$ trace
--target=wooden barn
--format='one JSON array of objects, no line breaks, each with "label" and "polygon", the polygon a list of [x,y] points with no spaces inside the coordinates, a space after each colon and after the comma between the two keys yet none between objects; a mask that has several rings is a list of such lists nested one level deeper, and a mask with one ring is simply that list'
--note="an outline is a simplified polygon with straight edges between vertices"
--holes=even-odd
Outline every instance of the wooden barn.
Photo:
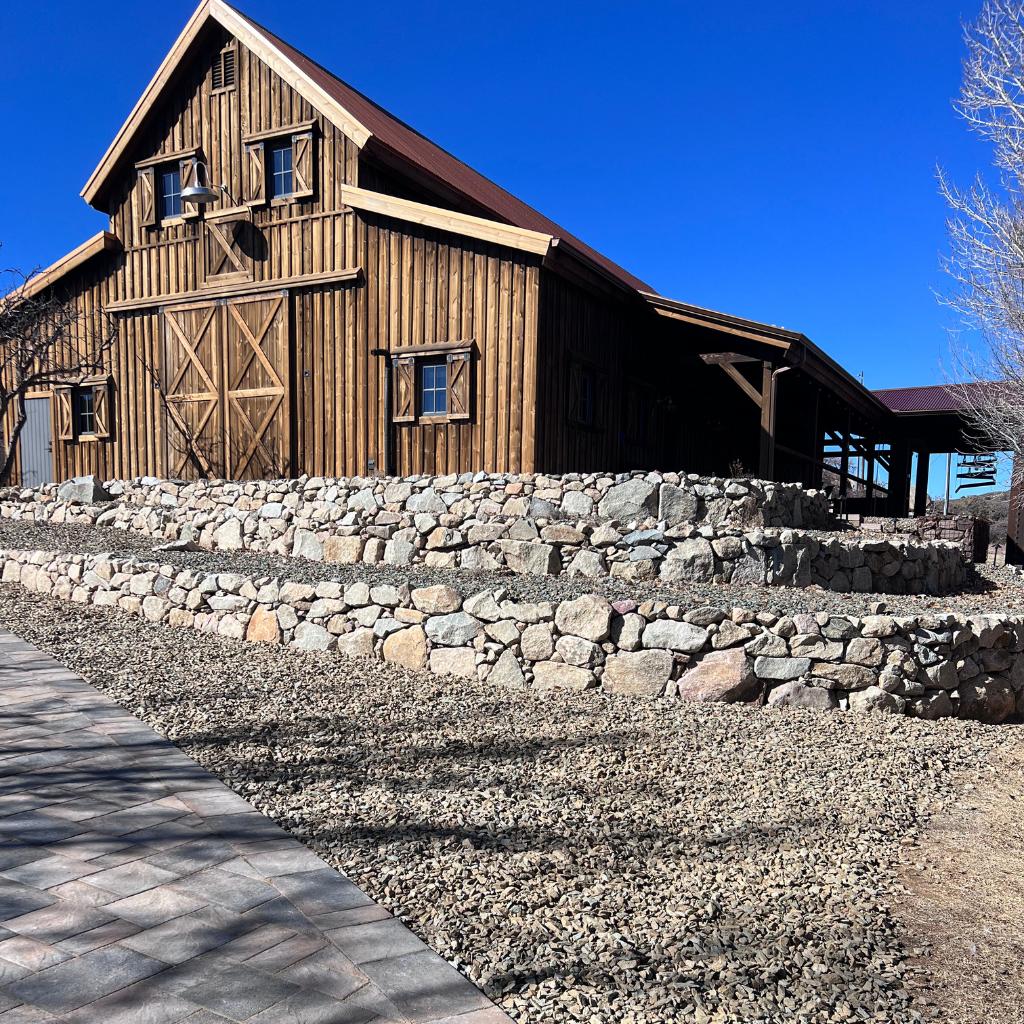
[{"label": "wooden barn", "polygon": [[203,0],[86,183],[81,196],[109,218],[109,227],[36,278],[29,290],[69,296],[86,317],[111,319],[117,334],[99,373],[65,379],[31,396],[14,471],[25,484],[93,472],[103,477],[415,474],[468,471],[559,472],[669,467],[724,474],[734,469],[818,485],[824,472],[837,469],[843,488],[859,484],[874,505],[907,503],[911,452],[890,409],[802,335],[668,299],[449,154],[222,0]]}]

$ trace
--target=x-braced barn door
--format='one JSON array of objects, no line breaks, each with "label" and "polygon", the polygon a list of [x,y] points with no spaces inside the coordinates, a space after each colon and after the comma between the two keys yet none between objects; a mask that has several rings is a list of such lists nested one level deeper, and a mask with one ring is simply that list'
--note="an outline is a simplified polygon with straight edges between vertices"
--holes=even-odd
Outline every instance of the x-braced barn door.
[{"label": "x-braced barn door", "polygon": [[288,324],[286,295],[277,294],[264,297],[251,297],[228,300],[225,305],[225,442],[228,474],[232,479],[280,477],[287,474],[289,447],[289,411],[287,397],[288,367]]},{"label": "x-braced barn door", "polygon": [[287,392],[289,351],[287,296],[281,293],[186,305],[164,309],[162,384],[168,420],[166,462],[172,476],[220,476],[235,479],[286,475],[290,445],[289,408]]},{"label": "x-braced barn door", "polygon": [[222,355],[222,317],[218,303],[204,303],[165,309],[163,315],[162,392],[165,400],[167,419],[166,465],[171,477],[220,476],[223,470],[223,429],[221,403]]}]

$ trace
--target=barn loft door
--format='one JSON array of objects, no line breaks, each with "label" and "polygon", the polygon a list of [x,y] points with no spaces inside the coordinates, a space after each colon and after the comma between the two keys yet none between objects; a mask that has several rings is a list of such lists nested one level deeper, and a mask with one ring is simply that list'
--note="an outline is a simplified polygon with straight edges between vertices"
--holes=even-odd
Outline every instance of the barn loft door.
[{"label": "barn loft door", "polygon": [[237,480],[286,475],[290,442],[287,390],[289,347],[286,297],[283,293],[238,298],[164,309],[162,386],[167,410],[167,464],[173,476],[219,476]]}]

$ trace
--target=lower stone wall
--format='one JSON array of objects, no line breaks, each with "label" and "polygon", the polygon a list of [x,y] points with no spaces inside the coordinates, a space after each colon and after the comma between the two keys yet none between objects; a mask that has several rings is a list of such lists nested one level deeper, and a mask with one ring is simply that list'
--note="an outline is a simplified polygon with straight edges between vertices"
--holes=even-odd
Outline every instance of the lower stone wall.
[{"label": "lower stone wall", "polygon": [[636,697],[724,701],[756,701],[823,710],[881,711],[929,719],[956,716],[997,724],[1024,709],[1024,617],[888,616],[849,617],[825,613],[784,616],[738,608],[689,608],[657,602],[613,601],[591,593],[558,603],[513,601],[502,590],[467,593],[445,585],[416,589],[363,582],[322,582],[316,585],[230,573],[214,574],[104,556],[0,550],[1,581],[78,603],[114,608],[146,619],[252,641],[383,659],[412,669],[485,680],[496,686],[603,691]]}]

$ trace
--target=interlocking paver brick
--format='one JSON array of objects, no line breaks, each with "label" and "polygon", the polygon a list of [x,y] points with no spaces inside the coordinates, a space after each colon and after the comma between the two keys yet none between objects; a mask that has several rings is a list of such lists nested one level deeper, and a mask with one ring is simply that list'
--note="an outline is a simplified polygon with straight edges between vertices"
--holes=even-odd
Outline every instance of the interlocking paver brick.
[{"label": "interlocking paver brick", "polygon": [[181,995],[202,1007],[222,1014],[236,1020],[244,1020],[301,991],[300,987],[267,973],[255,970],[243,965],[234,965],[215,972],[209,978],[184,990]]},{"label": "interlocking paver brick", "polygon": [[55,898],[35,887],[17,883],[12,880],[6,879],[0,873],[0,922],[52,904]]},{"label": "interlocking paver brick", "polygon": [[307,916],[314,916],[366,905],[372,901],[351,881],[329,868],[323,867],[315,870],[274,877],[274,885]]},{"label": "interlocking paver brick", "polygon": [[50,895],[56,898],[70,900],[80,904],[98,907],[121,899],[118,895],[109,891],[91,885],[80,879],[62,883],[47,890]]},{"label": "interlocking paver brick", "polygon": [[414,1024],[432,1021],[442,1016],[484,1008],[489,1004],[487,998],[440,957],[430,950],[364,964],[361,968],[407,1018]]},{"label": "interlocking paver brick", "polygon": [[38,888],[43,889],[90,874],[95,870],[92,863],[57,854],[48,856],[7,869],[1,874],[8,879]]},{"label": "interlocking paver brick", "polygon": [[276,897],[278,893],[274,887],[262,881],[225,871],[217,867],[196,872],[177,881],[174,885],[174,889],[202,899],[209,903],[217,903],[236,911],[249,910]]},{"label": "interlocking paver brick", "polygon": [[51,1024],[59,1019],[35,1007],[20,1005],[10,1009],[0,1017],[1,1024]]},{"label": "interlocking paver brick", "polygon": [[56,945],[64,951],[75,954],[79,954],[108,945],[135,934],[140,930],[139,926],[124,920],[117,919],[89,930],[59,941]]},{"label": "interlocking paver brick", "polygon": [[367,904],[367,905],[342,911],[337,911],[322,915],[317,915],[312,918],[314,925],[330,934],[332,930],[353,925],[388,919],[391,915],[383,908],[376,904]]},{"label": "interlocking paver brick", "polygon": [[167,886],[161,886],[107,904],[108,912],[144,927],[149,928],[200,909],[206,905],[205,901],[177,891]]},{"label": "interlocking paver brick", "polygon": [[196,1009],[194,1004],[168,991],[160,982],[160,975],[155,975],[91,1002],[75,1011],[61,1016],[61,1024],[174,1024],[192,1016]]},{"label": "interlocking paver brick", "polygon": [[277,972],[279,977],[309,989],[314,989],[342,1000],[364,987],[367,978],[346,956],[333,946],[325,946],[315,952]]},{"label": "interlocking paver brick", "polygon": [[54,1013],[66,1013],[160,971],[165,966],[162,962],[134,951],[114,945],[90,952],[45,969],[5,987],[6,991],[26,1002]]},{"label": "interlocking paver brick", "polygon": [[134,861],[88,875],[88,883],[125,896],[130,896],[177,880],[178,876],[173,872],[139,861]]},{"label": "interlocking paver brick", "polygon": [[248,1024],[281,1024],[286,1021],[290,1024],[406,1024],[406,1020],[390,1002],[370,986],[366,986],[341,1001],[320,992],[304,991],[250,1018]]},{"label": "interlocking paver brick", "polygon": [[8,960],[20,966],[36,971],[54,966],[68,959],[70,955],[47,943],[24,936],[15,936],[0,942],[0,959]]},{"label": "interlocking paver brick", "polygon": [[331,938],[355,963],[362,963],[425,951],[429,947],[393,917],[385,920],[350,926],[331,931]]},{"label": "interlocking paver brick", "polygon": [[9,920],[5,922],[5,927],[18,934],[27,936],[43,942],[54,943],[109,922],[112,918],[110,914],[95,908],[78,904],[64,899],[49,906]]},{"label": "interlocking paver brick", "polygon": [[16,638],[0,632],[0,768],[0,1024],[225,1024],[407,1024],[446,1016],[458,1024],[500,1024],[508,1019],[497,1010],[475,1022],[464,1015],[491,1006],[477,990],[353,884],[178,750],[88,685]]},{"label": "interlocking paver brick", "polygon": [[17,980],[32,972],[31,968],[20,965],[8,960],[0,958],[0,986],[12,981]]},{"label": "interlocking paver brick", "polygon": [[302,935],[295,935],[267,949],[248,958],[245,962],[250,966],[273,972],[278,972],[307,957],[324,947],[326,940],[318,936]]},{"label": "interlocking paver brick", "polygon": [[159,959],[169,964],[177,964],[230,942],[256,927],[256,923],[219,907],[207,907],[148,929],[143,930],[123,941],[123,945]]}]

